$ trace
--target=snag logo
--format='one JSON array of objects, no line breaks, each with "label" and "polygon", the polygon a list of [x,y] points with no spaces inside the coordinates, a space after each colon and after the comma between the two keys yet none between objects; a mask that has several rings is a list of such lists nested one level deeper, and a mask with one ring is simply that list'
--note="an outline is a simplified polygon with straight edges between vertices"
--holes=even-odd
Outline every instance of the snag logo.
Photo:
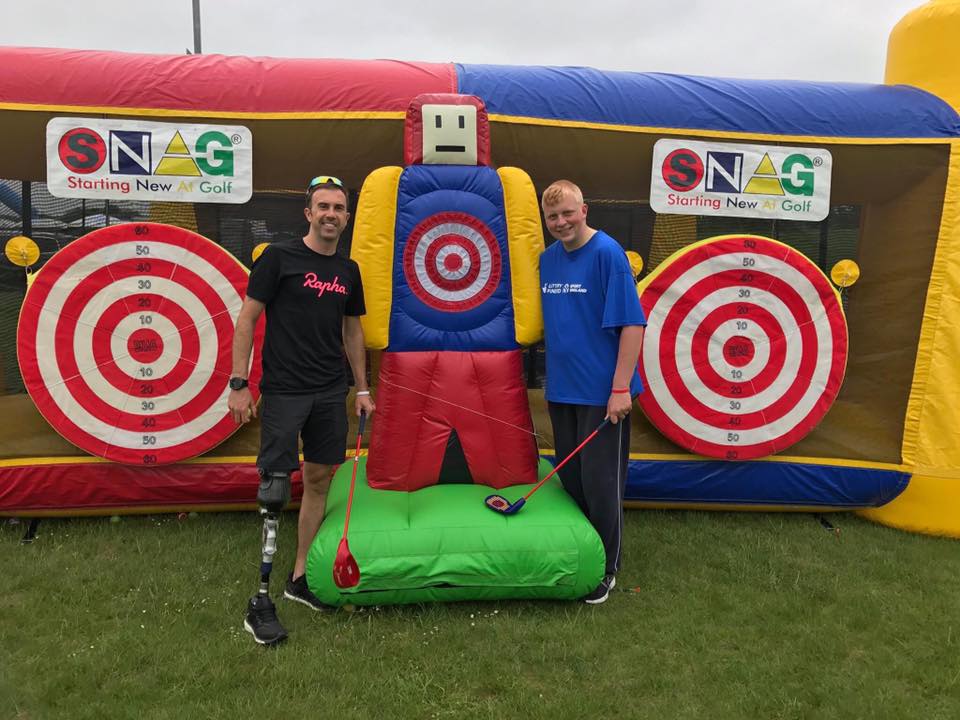
[{"label": "snag logo", "polygon": [[745,161],[744,153],[707,151],[705,163],[697,153],[688,148],[672,151],[664,160],[661,169],[663,180],[670,188],[679,192],[693,191],[706,179],[704,190],[710,192],[773,195],[783,195],[787,194],[809,196],[814,194],[816,176],[814,169],[823,163],[822,158],[795,153],[785,158],[778,172],[768,152],[764,154],[751,173],[744,173]]},{"label": "snag logo", "polygon": [[110,173],[126,175],[201,176],[232,176],[234,167],[233,158],[233,140],[220,131],[209,131],[198,137],[193,153],[187,146],[179,130],[174,132],[157,163],[153,163],[152,152],[154,137],[150,131],[109,131],[109,144],[95,131],[88,127],[68,129],[62,136],[58,144],[58,156],[65,167],[72,172],[90,173],[99,169],[108,157]]},{"label": "snag logo", "polygon": [[746,145],[727,143],[661,139],[655,144],[651,179],[650,202],[652,209],[659,213],[730,216],[820,221],[829,214],[829,196],[832,165],[832,157],[827,149]]},{"label": "snag logo", "polygon": [[98,121],[91,119],[55,118],[47,125],[48,164],[48,185],[55,196],[113,199],[135,199],[198,202],[245,202],[252,195],[252,137],[248,128],[233,126],[184,125],[123,120]]}]

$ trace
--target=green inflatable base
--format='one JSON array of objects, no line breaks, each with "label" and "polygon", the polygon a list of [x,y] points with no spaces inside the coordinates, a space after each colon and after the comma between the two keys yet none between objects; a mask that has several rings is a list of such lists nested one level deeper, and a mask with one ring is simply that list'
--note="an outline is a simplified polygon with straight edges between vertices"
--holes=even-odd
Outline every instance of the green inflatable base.
[{"label": "green inflatable base", "polygon": [[[333,581],[332,567],[342,535],[353,462],[344,463],[334,476],[328,496],[326,515],[307,557],[308,586],[321,601],[330,605],[374,605],[496,599],[575,599],[593,590],[602,578],[605,564],[604,550],[599,536],[556,478],[551,479],[515,515],[502,515],[484,505],[485,497],[497,492],[513,502],[533,487],[521,484],[498,492],[484,485],[462,484],[439,485],[408,493],[368,488],[365,475],[365,457],[360,457],[348,541],[360,569],[360,582],[355,588],[339,589]],[[543,459],[539,469],[541,479],[552,469]]]}]

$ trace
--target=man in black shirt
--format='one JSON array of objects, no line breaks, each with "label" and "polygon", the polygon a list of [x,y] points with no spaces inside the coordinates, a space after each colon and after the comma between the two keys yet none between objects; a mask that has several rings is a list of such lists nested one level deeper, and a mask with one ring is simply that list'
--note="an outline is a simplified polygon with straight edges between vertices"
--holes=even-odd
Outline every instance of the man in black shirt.
[{"label": "man in black shirt", "polygon": [[266,331],[263,346],[261,445],[257,463],[261,480],[257,496],[265,521],[260,590],[250,601],[244,625],[258,643],[272,645],[287,638],[268,593],[279,512],[290,499],[290,473],[299,468],[298,435],[303,441],[303,491],[298,524],[298,547],[294,568],[287,582],[284,596],[318,610],[324,607],[308,588],[305,576],[306,555],[324,516],[325,502],[334,467],[345,460],[347,424],[345,403],[348,387],[342,358],[345,351],[356,383],[355,413],[371,413],[376,409],[366,382],[365,350],[360,318],[365,312],[362,284],[357,263],[337,253],[337,244],[349,218],[346,192],[339,178],[319,176],[308,185],[304,212],[310,228],[302,240],[272,243],[253,264],[246,296],[237,320],[233,344],[233,367],[228,405],[236,423],[249,422],[258,412],[246,382],[256,321],[266,310]]}]

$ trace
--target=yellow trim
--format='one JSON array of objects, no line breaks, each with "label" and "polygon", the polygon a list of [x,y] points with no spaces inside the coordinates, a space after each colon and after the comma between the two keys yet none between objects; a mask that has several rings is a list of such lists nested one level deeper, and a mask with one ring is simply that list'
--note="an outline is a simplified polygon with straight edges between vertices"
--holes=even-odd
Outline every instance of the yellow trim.
[{"label": "yellow trim", "polygon": [[911,390],[905,415],[901,455],[904,462],[921,466],[960,467],[960,457],[952,446],[953,438],[941,436],[940,430],[949,430],[953,423],[944,413],[953,416],[948,398],[958,392],[954,352],[960,331],[960,325],[944,310],[944,301],[957,302],[954,294],[960,287],[960,256],[957,249],[960,244],[960,140],[952,144],[939,233],[927,292]]},{"label": "yellow trim", "polygon": [[[292,120],[314,119],[323,120],[404,120],[406,111],[305,111],[283,112],[221,111],[194,109],[186,109],[102,106],[58,105],[0,102],[0,110],[69,114],[128,115],[150,117],[201,117],[221,119]],[[936,144],[949,143],[951,138],[891,138],[802,135],[784,135],[690,128],[675,128],[539,118],[498,114],[489,114],[489,120],[508,124],[598,130],[646,134],[693,136],[748,140],[791,142],[814,142],[828,144],[897,144]]]},{"label": "yellow trim", "polygon": [[528,174],[520,168],[504,167],[497,170],[502,185],[506,220],[516,339],[520,345],[532,345],[543,338],[543,323],[539,282],[539,257],[544,248],[539,206],[534,186]]},{"label": "yellow trim", "polygon": [[120,115],[185,117],[203,117],[223,119],[290,120],[312,119],[343,120],[404,120],[406,111],[326,111],[268,112],[234,111],[221,111],[186,109],[96,106],[46,105],[40,104],[0,103],[0,110],[37,112]]},{"label": "yellow trim", "polygon": [[[139,515],[173,513],[190,512],[225,512],[249,510],[257,510],[257,503],[242,503],[203,505],[190,504],[176,505],[98,507],[94,508],[69,508],[61,510],[53,510],[49,509],[37,510],[32,509],[13,511],[0,511],[0,517],[56,518],[61,517],[91,517],[121,515]],[[300,503],[296,503],[287,507],[291,508]]]},{"label": "yellow trim", "polygon": [[857,510],[858,514],[870,520],[892,527],[914,532],[960,538],[960,485],[955,478],[937,477],[926,475],[914,475],[904,491],[890,502],[878,508],[868,508]]},{"label": "yellow trim", "polygon": [[489,114],[489,121],[511,124],[585,129],[647,134],[711,137],[727,139],[756,140],[833,144],[877,145],[930,144],[949,144],[953,138],[891,138],[784,135],[689,128],[672,128],[645,126],[638,126],[582,121],[548,119],[498,114]]},{"label": "yellow trim", "polygon": [[849,512],[851,508],[838,506],[786,505],[760,504],[762,505],[711,503],[684,503],[625,501],[622,506],[627,509],[693,510],[725,512],[770,512],[785,513],[794,512],[798,513],[823,512]]},{"label": "yellow trim", "polygon": [[[891,471],[908,473],[912,472],[912,468],[903,464],[887,463],[836,458],[814,458],[810,457],[777,455],[746,461],[753,463],[801,464],[812,465],[845,467]],[[688,454],[629,453],[629,460],[667,462],[676,461],[699,462],[723,462],[717,459],[699,455]]]},{"label": "yellow trim", "polygon": [[366,346],[371,349],[385,349],[389,342],[389,325],[392,302],[394,254],[398,188],[403,168],[391,166],[376,169],[369,174],[363,183],[356,212],[350,256],[359,263],[365,298],[366,313],[361,319]]},{"label": "yellow trim", "polygon": [[7,467],[38,466],[76,464],[81,464],[110,463],[110,461],[97,457],[84,456],[80,457],[37,457],[15,458],[0,460],[0,468]]},{"label": "yellow trim", "polygon": [[[854,467],[905,472],[910,472],[910,468],[904,465],[853,460],[838,458],[814,458],[795,456],[772,456],[749,461],[750,462],[794,463],[831,466]],[[87,464],[99,463],[116,464],[111,461],[91,456],[66,456],[62,457],[34,457],[7,459],[0,460],[0,467],[40,466],[46,465]],[[716,462],[716,458],[687,454],[667,454],[629,453],[630,460]],[[217,457],[204,456],[182,461],[179,465],[202,464],[254,464],[257,456],[227,456]],[[353,457],[353,449],[347,449],[347,457]],[[361,456],[366,455],[367,450],[361,448]]]},{"label": "yellow trim", "polygon": [[[140,468],[140,466],[123,465],[99,457],[89,456],[63,456],[61,457],[38,457],[10,458],[0,460],[0,468],[13,467],[89,464],[106,464],[118,467],[135,467]],[[172,465],[165,465],[160,467],[174,467],[182,465],[231,464],[255,464],[257,456],[226,456],[218,457],[202,456],[183,461]],[[354,457],[355,449],[346,449],[346,457]],[[360,455],[364,457],[367,453],[367,449],[361,449]],[[303,461],[303,457],[301,453],[298,460]]]}]

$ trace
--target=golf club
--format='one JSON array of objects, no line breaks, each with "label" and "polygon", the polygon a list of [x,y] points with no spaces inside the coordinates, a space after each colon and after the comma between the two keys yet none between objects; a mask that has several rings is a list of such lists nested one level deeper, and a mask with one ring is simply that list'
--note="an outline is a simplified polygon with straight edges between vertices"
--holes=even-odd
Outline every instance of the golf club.
[{"label": "golf club", "polygon": [[610,423],[609,416],[570,453],[546,476],[541,480],[524,496],[512,503],[501,495],[497,494],[490,495],[485,498],[485,505],[491,509],[502,514],[509,515],[515,514],[523,507],[527,500],[598,434],[600,430]]},{"label": "golf club", "polygon": [[349,548],[347,536],[360,454],[360,447],[366,419],[366,413],[361,411],[350,487],[346,512],[343,534],[338,547],[333,566],[333,576],[335,584],[342,589],[355,587],[360,582],[360,572],[359,567]]}]

